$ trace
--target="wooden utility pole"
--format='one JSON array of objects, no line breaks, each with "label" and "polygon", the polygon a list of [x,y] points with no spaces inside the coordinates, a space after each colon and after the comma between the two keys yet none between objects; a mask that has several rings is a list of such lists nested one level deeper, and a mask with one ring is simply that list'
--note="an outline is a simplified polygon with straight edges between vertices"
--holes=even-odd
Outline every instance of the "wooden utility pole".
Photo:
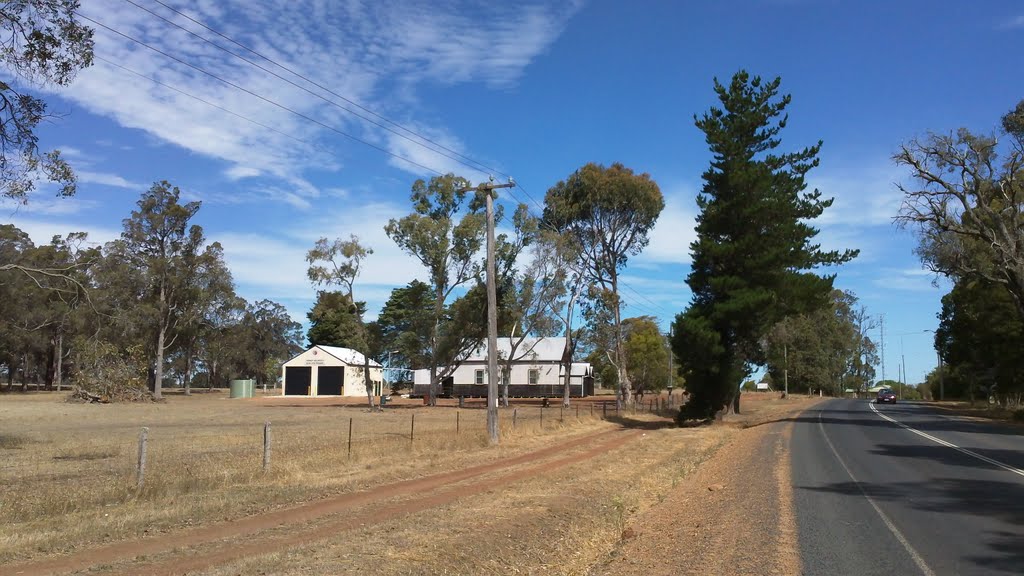
[{"label": "wooden utility pole", "polygon": [[466,190],[484,194],[486,202],[487,236],[486,248],[487,252],[486,268],[488,332],[487,415],[487,425],[490,444],[497,444],[499,440],[498,429],[498,416],[497,405],[498,395],[497,336],[497,317],[495,255],[495,228],[493,202],[496,188],[512,188],[516,184],[511,178],[507,184],[495,184],[492,179],[488,182]]}]

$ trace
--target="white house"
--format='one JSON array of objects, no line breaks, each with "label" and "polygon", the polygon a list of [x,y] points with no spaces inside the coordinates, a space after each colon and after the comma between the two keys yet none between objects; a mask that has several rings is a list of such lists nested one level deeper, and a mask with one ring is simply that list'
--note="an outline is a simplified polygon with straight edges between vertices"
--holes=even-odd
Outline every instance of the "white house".
[{"label": "white house", "polygon": [[[530,397],[559,396],[563,395],[564,375],[561,360],[565,346],[566,338],[527,338],[517,346],[509,378],[509,397]],[[485,341],[481,346],[471,352],[442,384],[442,396],[461,396],[485,397],[487,393],[487,345]],[[570,394],[576,397],[593,395],[593,375],[590,363],[572,363],[570,369]],[[421,369],[414,372],[414,394],[423,395],[429,390],[430,369]],[[499,374],[504,370],[504,360],[510,357],[513,340],[509,338],[498,338],[498,351]]]},{"label": "white house", "polygon": [[[317,345],[282,364],[282,395],[289,396],[364,396],[366,392],[364,374],[364,365],[365,357],[357,351],[347,348]],[[382,368],[378,362],[370,360],[370,378],[375,394],[380,394],[383,379]]]}]

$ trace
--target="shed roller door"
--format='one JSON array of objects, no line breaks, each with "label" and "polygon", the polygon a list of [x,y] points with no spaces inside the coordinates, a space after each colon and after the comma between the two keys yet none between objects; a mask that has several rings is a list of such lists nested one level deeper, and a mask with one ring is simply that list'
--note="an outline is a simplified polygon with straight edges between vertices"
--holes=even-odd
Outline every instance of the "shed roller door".
[{"label": "shed roller door", "polygon": [[329,395],[338,396],[342,395],[344,367],[319,367],[317,381],[317,396],[327,396]]},{"label": "shed roller door", "polygon": [[285,376],[285,395],[308,395],[310,391],[311,377],[312,367],[286,367]]}]

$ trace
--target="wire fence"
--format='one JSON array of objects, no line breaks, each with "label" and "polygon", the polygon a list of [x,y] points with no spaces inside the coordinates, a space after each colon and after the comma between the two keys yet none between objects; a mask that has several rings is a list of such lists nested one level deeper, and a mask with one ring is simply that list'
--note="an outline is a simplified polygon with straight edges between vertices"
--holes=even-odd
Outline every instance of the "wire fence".
[{"label": "wire fence", "polygon": [[[40,441],[32,431],[0,432],[0,522],[22,522],[45,516],[68,514],[120,503],[130,499],[170,497],[237,486],[257,486],[269,480],[286,483],[326,475],[344,474],[369,463],[422,457],[487,446],[486,410],[474,409],[402,407],[371,413],[364,409],[338,409],[336,417],[305,420],[291,416],[275,421],[273,414],[262,423],[219,422],[215,417],[199,425],[162,421],[89,427],[89,433],[59,434]],[[556,434],[583,424],[621,416],[613,400],[598,402],[576,403],[568,409],[559,405],[510,407],[500,409],[500,433],[503,441],[534,435]],[[631,412],[665,410],[668,404],[661,398],[632,408]]]}]

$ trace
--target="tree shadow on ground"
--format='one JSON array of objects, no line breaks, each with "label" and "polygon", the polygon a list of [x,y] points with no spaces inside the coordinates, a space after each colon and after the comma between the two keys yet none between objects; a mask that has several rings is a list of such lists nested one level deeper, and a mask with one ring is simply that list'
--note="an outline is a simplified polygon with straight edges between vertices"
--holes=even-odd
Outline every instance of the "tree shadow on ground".
[{"label": "tree shadow on ground", "polygon": [[[989,571],[1019,573],[1024,562],[1024,483],[956,478],[935,478],[920,482],[870,483],[849,481],[817,486],[797,486],[798,489],[841,494],[861,498],[865,494],[875,500],[894,502],[936,515],[970,515],[998,521],[1001,526],[1012,528],[987,530],[981,534],[989,554],[968,556],[964,558]],[[914,457],[933,457],[919,454]]]}]

